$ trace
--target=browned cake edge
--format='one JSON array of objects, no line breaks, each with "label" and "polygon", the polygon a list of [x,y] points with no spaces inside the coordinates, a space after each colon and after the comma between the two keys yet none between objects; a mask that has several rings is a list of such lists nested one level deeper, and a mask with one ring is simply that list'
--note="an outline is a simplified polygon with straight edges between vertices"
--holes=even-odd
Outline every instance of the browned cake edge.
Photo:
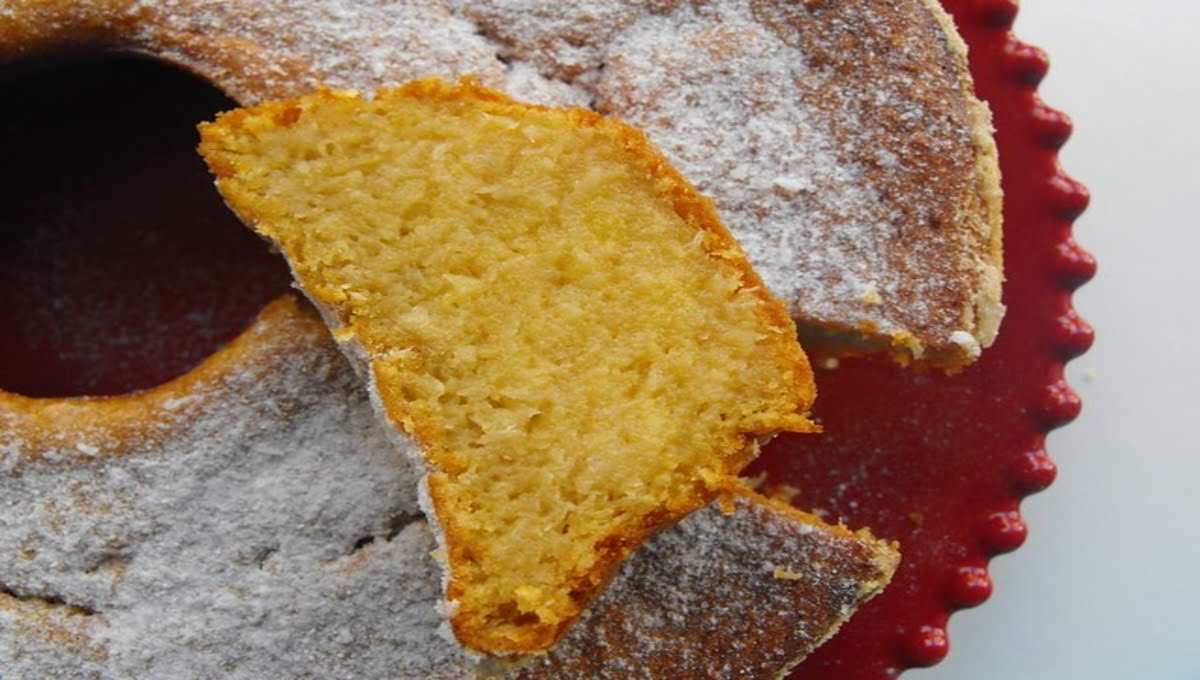
[{"label": "browned cake edge", "polygon": [[969,245],[963,266],[971,280],[968,289],[974,292],[963,304],[958,313],[960,331],[939,343],[921,342],[909,333],[892,336],[890,351],[894,359],[905,364],[913,360],[922,365],[939,367],[954,371],[974,362],[995,341],[1005,310],[1002,300],[1003,268],[1003,197],[997,147],[990,108],[974,94],[974,80],[969,70],[968,47],[960,35],[953,18],[937,0],[921,0],[941,30],[959,82],[961,101],[971,122],[971,136],[975,160],[970,184],[958,201],[958,223],[962,240]]},{"label": "browned cake edge", "polygon": [[[30,461],[38,460],[44,450],[78,448],[75,458],[59,456],[53,461],[58,465],[91,460],[95,455],[93,448],[102,448],[110,455],[119,455],[171,435],[161,424],[167,420],[181,428],[213,399],[214,386],[238,371],[265,370],[263,358],[291,351],[295,346],[327,332],[313,315],[301,313],[300,307],[305,304],[292,295],[285,295],[268,304],[249,328],[185,374],[150,389],[121,395],[94,397],[36,398],[0,390],[0,423],[5,441],[19,442],[18,459]],[[284,325],[289,326],[289,333],[283,336],[272,331]],[[81,449],[75,445],[80,441],[90,442]]]},{"label": "browned cake edge", "polygon": [[[973,78],[969,69],[968,46],[959,34],[953,19],[938,0],[922,0],[941,27],[959,73],[963,100],[970,109],[976,161],[972,190],[964,196],[962,212],[971,232],[984,235],[985,251],[976,254],[973,269],[976,279],[975,294],[963,310],[964,327],[970,329],[980,347],[985,349],[994,343],[1004,312],[1002,301],[1003,265],[1003,199],[998,154],[990,108],[975,95]],[[969,362],[979,354],[963,348]]]},{"label": "browned cake edge", "polygon": [[976,96],[968,59],[968,47],[959,34],[952,16],[935,0],[917,0],[911,11],[925,11],[938,32],[931,38],[946,61],[944,67],[948,79],[956,83],[954,103],[967,120],[973,160],[963,192],[950,201],[953,225],[963,254],[955,264],[961,278],[964,296],[957,296],[959,306],[951,309],[954,332],[945,337],[913,328],[887,331],[870,322],[839,321],[825,317],[814,318],[796,309],[799,334],[811,357],[817,361],[885,352],[900,364],[936,367],[955,372],[974,362],[996,339],[1005,309],[1002,300],[1003,268],[1003,199],[1000,170],[990,107]]}]

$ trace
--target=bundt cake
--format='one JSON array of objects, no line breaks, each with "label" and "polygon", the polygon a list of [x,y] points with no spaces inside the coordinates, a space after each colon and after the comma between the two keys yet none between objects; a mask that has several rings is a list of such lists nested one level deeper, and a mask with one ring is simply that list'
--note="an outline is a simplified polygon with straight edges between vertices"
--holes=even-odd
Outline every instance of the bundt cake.
[{"label": "bundt cake", "polygon": [[[968,362],[993,338],[999,321],[1000,241],[999,193],[986,109],[972,95],[962,46],[944,12],[931,0],[833,0],[817,3],[728,0],[706,2],[407,0],[403,2],[319,0],[233,0],[213,4],[187,0],[0,0],[0,66],[109,52],[135,53],[185,67],[245,104],[307,92],[321,83],[365,91],[433,74],[449,78],[468,74],[530,102],[591,106],[642,126],[670,159],[709,194],[773,290],[788,300],[811,346],[828,352],[878,347],[955,366]],[[94,539],[61,528],[99,511],[78,493],[95,469],[115,484],[125,478],[165,484],[186,471],[141,478],[146,461],[172,459],[147,443],[177,435],[184,422],[120,406],[121,400],[26,399],[0,390],[0,457],[9,473],[32,440],[47,486],[46,535],[71,543],[59,556],[90,544],[86,557],[112,551],[116,534],[93,522]],[[341,620],[292,618],[298,629],[274,629],[256,639],[251,654],[266,657],[300,639],[284,675],[344,671],[404,676],[404,644],[354,644],[359,622],[371,604],[426,617],[425,604],[405,610],[383,583],[416,581],[403,555],[433,547],[392,534],[385,512],[374,510],[362,536],[362,553],[379,554],[352,584],[325,570],[296,590],[280,589],[242,609],[224,609],[234,620],[259,621],[247,630],[260,630],[263,617],[288,599],[319,591],[336,599],[354,593]],[[162,626],[146,632],[176,637],[115,653],[108,606],[53,587],[36,572],[54,573],[53,561],[32,563],[16,578],[12,561],[0,573],[1,666],[18,675],[49,676],[45,666],[64,655],[58,674],[82,674],[173,648],[186,627]],[[196,636],[198,654],[171,668],[203,658],[217,668],[250,668],[235,636]],[[246,594],[239,584],[218,598],[205,571],[180,571],[206,594],[187,600],[210,613]],[[122,560],[80,566],[79,582],[108,587],[121,580]],[[276,347],[260,322],[228,349],[235,354]],[[676,652],[724,654],[733,666],[757,647],[749,639],[730,650],[697,646]],[[409,476],[399,468],[370,464],[384,490],[400,490]],[[263,398],[266,418],[293,411],[288,399]],[[216,358],[217,373],[234,383],[243,363]],[[184,381],[173,405],[189,404],[203,381]],[[224,466],[193,457],[193,474],[218,472]],[[32,562],[38,553],[13,546],[2,555]],[[236,431],[211,434],[242,453]],[[702,612],[735,606],[715,599],[696,605]],[[142,513],[134,534],[155,523],[152,513]],[[230,390],[223,398],[242,408],[242,391]],[[331,638],[304,637],[312,629],[339,632]],[[128,590],[124,602],[132,604],[146,591]],[[278,473],[270,472],[258,482],[268,489]],[[250,533],[277,534],[282,524]],[[629,632],[618,639],[631,644],[640,638]],[[611,634],[604,654],[617,654]],[[391,656],[393,666],[372,665]]]}]

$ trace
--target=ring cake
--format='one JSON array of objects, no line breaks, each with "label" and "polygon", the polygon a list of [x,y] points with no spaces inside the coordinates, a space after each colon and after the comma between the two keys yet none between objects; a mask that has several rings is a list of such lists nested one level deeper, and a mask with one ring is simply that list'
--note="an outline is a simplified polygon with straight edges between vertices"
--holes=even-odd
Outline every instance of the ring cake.
[{"label": "ring cake", "polygon": [[811,346],[827,353],[876,349],[945,366],[965,366],[993,341],[1003,313],[999,174],[988,109],[973,94],[964,44],[936,0],[781,2],[770,0],[722,0],[718,2],[599,0],[565,3],[554,0],[413,0],[346,4],[337,0],[242,0],[200,4],[184,0],[84,2],[7,0],[0,7],[0,61],[57,50],[116,49],[143,52],[183,66],[210,80],[243,104],[307,92],[318,84],[367,91],[431,75],[450,79],[469,74],[526,102],[591,106],[642,128],[674,165],[716,201],[719,212],[773,292],[788,302]]},{"label": "ring cake", "polygon": [[[965,364],[990,342],[999,321],[999,195],[986,111],[971,93],[961,44],[943,12],[931,2],[843,0],[815,3],[723,2],[444,3],[432,1],[342,3],[324,0],[236,0],[221,3],[39,0],[0,0],[0,64],[103,51],[135,52],[185,67],[246,104],[304,93],[319,84],[367,90],[430,75],[452,78],[467,74],[527,101],[592,106],[644,127],[669,158],[710,195],[775,293],[788,298],[805,335],[836,350],[879,347],[949,365]],[[47,452],[76,504],[50,503],[50,536],[91,510],[76,492],[96,454],[110,462],[181,425],[138,415],[113,400],[29,400],[0,391],[0,419],[37,423],[37,433],[4,429],[4,462],[32,436]],[[6,669],[43,669],[61,657],[60,675],[89,677],[114,655],[102,632],[110,627],[95,602],[42,584],[26,587],[5,568],[0,574],[0,629]],[[772,153],[801,143],[817,166],[772,168]],[[122,559],[83,567],[80,582],[94,584],[120,570]],[[228,351],[247,355],[266,338],[248,331]],[[200,642],[210,662],[220,665],[229,640]],[[734,126],[713,125],[731,106],[754,112]],[[789,230],[757,235],[748,214]],[[704,95],[737,78],[747,86],[740,94]],[[207,366],[231,377],[238,362],[215,358]],[[83,423],[93,423],[103,446],[80,439]],[[200,383],[189,374],[173,386],[187,397]],[[328,670],[352,653],[326,646]],[[731,172],[708,175],[702,165],[719,157]],[[754,653],[754,643],[737,643],[729,662]],[[810,224],[819,226],[815,251],[803,236]],[[400,467],[372,467],[402,484]],[[639,78],[637,73],[670,73],[665,83]],[[880,581],[878,569],[859,573],[863,584]],[[410,578],[384,569],[363,583],[377,584],[376,576]],[[268,606],[234,613],[255,620]],[[687,149],[691,143],[706,144],[698,161]],[[818,298],[800,300],[788,290],[805,290]],[[240,431],[220,437],[236,449]],[[842,214],[847,218],[851,233],[837,234]],[[822,636],[795,624],[809,642]],[[958,187],[935,194],[910,188]],[[592,624],[586,616],[567,640]],[[704,602],[703,611],[736,603]],[[791,640],[796,655],[811,647]],[[410,541],[398,553],[423,550]],[[221,609],[198,595],[201,608]],[[753,602],[737,618],[752,618]],[[133,650],[147,660],[155,652]]]},{"label": "ring cake", "polygon": [[448,603],[455,634],[465,646],[490,655],[520,654],[547,650],[601,591],[624,557],[645,539],[710,501],[758,452],[759,441],[780,431],[814,431],[805,416],[814,396],[812,376],[783,303],[769,296],[713,210],[634,128],[582,109],[552,109],[521,104],[491,89],[428,79],[377,92],[373,100],[329,90],[228,113],[201,128],[201,150],[232,210],[282,251],[302,288],[329,320],[335,336],[364,367],[388,423],[420,443],[429,511],[445,547]]},{"label": "ring cake", "polygon": [[[5,678],[169,677],[174,678],[348,677],[474,678],[475,666],[443,633],[435,606],[441,595],[433,540],[417,508],[414,476],[402,452],[376,422],[366,391],[313,312],[286,297],[270,305],[244,334],[185,376],[143,393],[99,399],[35,400],[8,394],[0,398],[0,496],[6,500],[0,535],[0,658]],[[819,521],[734,488],[728,496],[662,533],[631,558],[606,594],[555,650],[518,674],[528,678],[669,677],[671,668],[696,678],[730,667],[741,677],[771,677],[804,655],[891,577],[897,554],[888,544]]]}]

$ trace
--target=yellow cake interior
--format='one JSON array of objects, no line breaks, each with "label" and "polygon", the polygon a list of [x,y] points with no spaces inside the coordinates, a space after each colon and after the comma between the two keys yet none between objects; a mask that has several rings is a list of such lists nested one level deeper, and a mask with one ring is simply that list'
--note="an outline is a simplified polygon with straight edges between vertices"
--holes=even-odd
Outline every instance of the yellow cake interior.
[{"label": "yellow cake interior", "polygon": [[454,630],[465,645],[491,654],[545,650],[597,594],[624,556],[655,529],[704,504],[757,453],[756,438],[779,430],[810,431],[811,374],[783,305],[769,296],[709,204],[633,129],[590,113],[524,106],[476,86],[420,81],[367,101],[353,94],[323,91],[298,99],[235,112],[204,128],[202,149],[228,202],[241,217],[280,246],[306,293],[336,318],[336,337],[364,348],[388,419],[418,440],[427,466],[430,497],[446,540]]}]

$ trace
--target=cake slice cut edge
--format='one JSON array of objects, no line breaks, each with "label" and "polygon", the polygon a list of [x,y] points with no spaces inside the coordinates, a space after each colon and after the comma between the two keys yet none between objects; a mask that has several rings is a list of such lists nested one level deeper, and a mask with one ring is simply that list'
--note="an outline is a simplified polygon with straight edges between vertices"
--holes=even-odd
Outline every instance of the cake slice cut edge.
[{"label": "cake slice cut edge", "polygon": [[320,307],[337,340],[369,377],[378,408],[391,426],[420,443],[426,505],[446,562],[446,604],[453,631],[463,647],[491,657],[546,651],[601,592],[627,555],[656,531],[708,503],[757,453],[760,442],[779,431],[814,432],[807,413],[815,394],[811,371],[784,304],[769,294],[711,205],[634,128],[589,111],[528,106],[466,80],[455,86],[430,78],[378,93],[373,100],[331,90],[227,113],[201,129],[201,150],[227,203],[246,223],[280,247],[304,292]]}]

